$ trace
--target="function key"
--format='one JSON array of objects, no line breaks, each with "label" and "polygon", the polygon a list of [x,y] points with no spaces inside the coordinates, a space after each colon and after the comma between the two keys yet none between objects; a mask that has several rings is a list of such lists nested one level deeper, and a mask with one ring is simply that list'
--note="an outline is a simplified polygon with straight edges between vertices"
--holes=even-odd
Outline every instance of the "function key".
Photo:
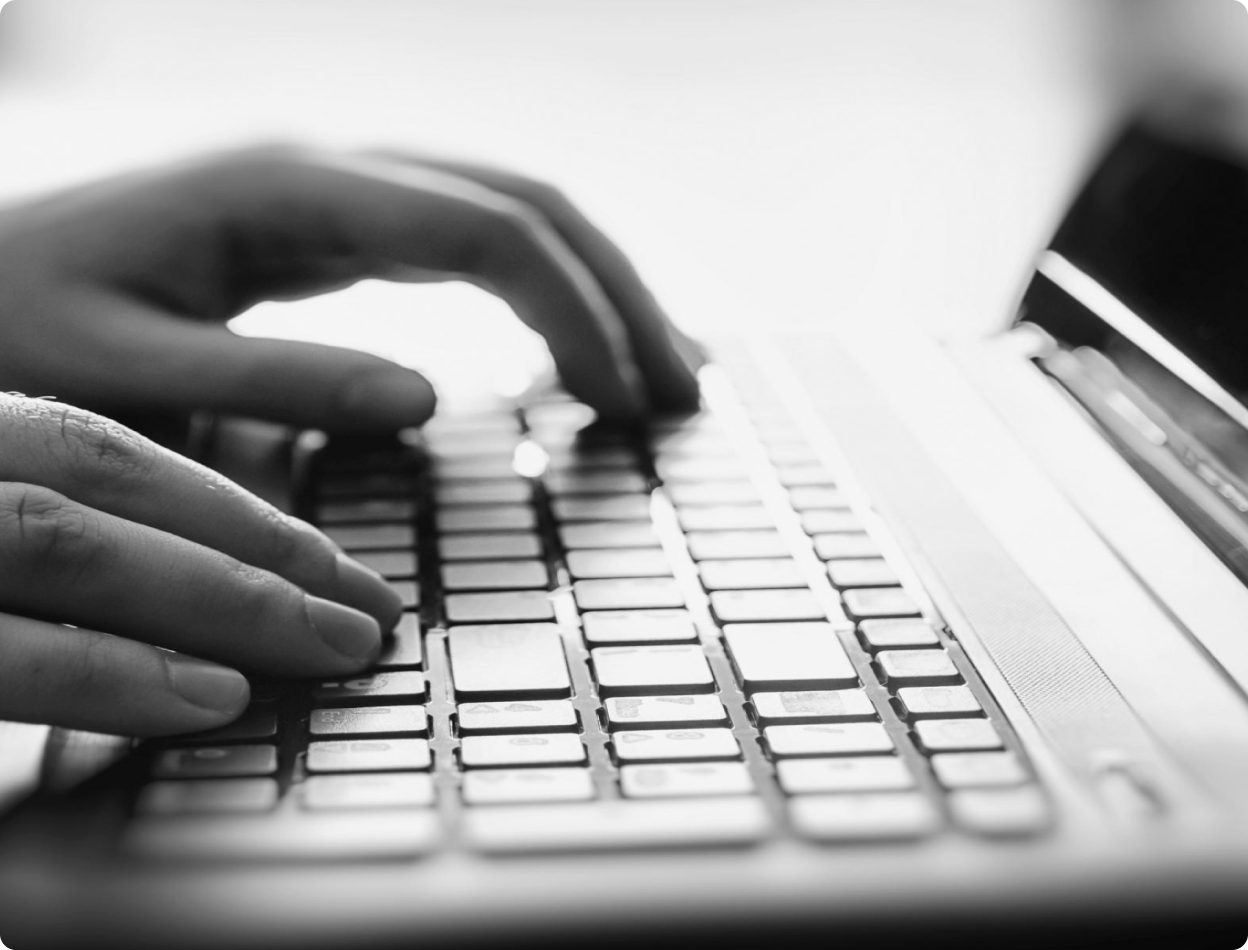
[{"label": "function key", "polygon": [[306,767],[311,772],[353,772],[427,770],[431,767],[431,756],[428,739],[407,739],[318,741],[310,743],[306,757]]},{"label": "function key", "polygon": [[887,562],[879,558],[868,558],[864,559],[849,559],[829,561],[826,566],[829,578],[834,586],[841,590],[858,587],[881,587],[898,586],[900,582],[895,572]]},{"label": "function key", "polygon": [[740,762],[700,762],[676,764],[624,765],[620,770],[621,791],[626,798],[647,798],[690,797],[752,794],[755,789],[754,783],[745,765]]},{"label": "function key", "polygon": [[457,707],[458,728],[461,734],[499,734],[513,732],[575,731],[579,724],[577,713],[569,700],[543,700],[480,702],[463,703]]},{"label": "function key", "polygon": [[791,795],[804,794],[908,790],[916,786],[915,779],[903,761],[893,756],[871,756],[816,759],[789,759],[778,762],[776,766],[778,780],[783,790]]},{"label": "function key", "polygon": [[416,772],[396,772],[390,773],[312,775],[300,787],[302,806],[310,810],[324,810],[429,807],[435,802],[434,784],[430,775]]},{"label": "function key", "polygon": [[555,619],[554,607],[546,590],[520,590],[500,592],[454,593],[446,595],[444,602],[447,619],[454,624],[521,623],[551,621]]},{"label": "function key", "polygon": [[611,737],[616,758],[622,763],[711,759],[737,759],[741,757],[740,745],[731,730],[725,728],[687,729],[673,730],[642,730],[617,732]]},{"label": "function key", "polygon": [[309,724],[310,734],[314,736],[337,735],[378,735],[387,734],[409,736],[427,736],[429,729],[425,707],[416,705],[399,706],[373,706],[318,709],[312,711]]},{"label": "function key", "polygon": [[947,720],[933,719],[916,722],[914,729],[920,746],[927,752],[970,751],[995,750],[1003,747],[1003,741],[993,724],[985,719],[953,719]]},{"label": "function key", "polygon": [[153,782],[144,788],[136,803],[136,813],[144,815],[171,815],[261,812],[268,811],[276,804],[278,797],[278,784],[270,778],[235,778],[231,779],[168,781]]},{"label": "function key", "polygon": [[780,758],[803,756],[852,755],[893,753],[895,745],[882,723],[874,722],[854,723],[765,726],[764,736],[773,757]]},{"label": "function key", "polygon": [[592,778],[588,770],[583,768],[545,767],[546,768],[490,769],[466,772],[463,782],[464,801],[471,805],[486,805],[586,801],[593,799],[595,794]]},{"label": "function key", "polygon": [[681,642],[698,641],[698,633],[690,615],[686,610],[678,608],[667,609],[602,611],[585,613],[582,617],[585,639],[592,646],[606,644]]},{"label": "function key", "polygon": [[969,688],[963,684],[952,686],[935,686],[903,687],[896,692],[904,716],[912,718],[936,718],[954,716],[982,715],[982,707]]},{"label": "function key", "polygon": [[858,629],[868,648],[874,650],[894,648],[940,646],[940,641],[934,629],[922,619],[897,618],[899,619],[877,619],[865,620],[860,623]]},{"label": "function key", "polygon": [[438,539],[439,554],[443,561],[462,561],[525,558],[540,557],[542,552],[541,541],[536,534],[515,532],[517,533],[488,533],[453,535],[444,536]]},{"label": "function key", "polygon": [[844,591],[841,596],[847,612],[855,619],[882,617],[917,616],[921,613],[919,606],[905,590],[895,587],[887,588],[863,588]]},{"label": "function key", "polygon": [[614,697],[606,699],[604,704],[609,728],[615,730],[623,728],[704,727],[729,726],[728,715],[720,699],[712,694],[694,694],[690,695],[677,695]]},{"label": "function key", "polygon": [[567,765],[580,765],[586,761],[588,755],[578,735],[571,734],[549,733],[538,734],[466,736],[461,739],[460,750],[461,760],[465,769],[517,766]]},{"label": "function key", "polygon": [[216,778],[263,776],[273,774],[277,768],[277,749],[271,745],[252,744],[181,749],[170,749],[160,752],[153,765],[153,775],[158,778]]},{"label": "function key", "polygon": [[838,690],[804,690],[756,693],[750,698],[760,726],[787,724],[828,722],[878,719],[878,713],[864,689],[857,688]]},{"label": "function key", "polygon": [[714,691],[714,678],[701,647],[694,645],[598,648],[590,651],[601,694],[607,696],[685,693],[708,693]]},{"label": "function key", "polygon": [[888,684],[897,686],[910,685],[943,685],[961,682],[960,673],[950,657],[943,650],[886,650],[877,654],[876,661],[880,670]]}]

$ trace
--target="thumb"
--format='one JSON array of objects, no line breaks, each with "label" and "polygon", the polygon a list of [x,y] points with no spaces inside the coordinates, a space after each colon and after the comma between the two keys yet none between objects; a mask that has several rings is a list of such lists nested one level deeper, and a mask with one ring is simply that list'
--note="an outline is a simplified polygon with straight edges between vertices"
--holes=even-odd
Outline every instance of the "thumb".
[{"label": "thumb", "polygon": [[59,367],[43,374],[46,390],[67,401],[102,402],[121,407],[191,410],[204,409],[246,415],[289,424],[336,430],[387,430],[423,424],[432,414],[437,400],[431,385],[422,375],[388,360],[358,351],[297,341],[241,337],[219,324],[193,322],[130,301],[106,300],[92,307],[91,319],[68,324],[91,334],[90,345],[62,347]]}]

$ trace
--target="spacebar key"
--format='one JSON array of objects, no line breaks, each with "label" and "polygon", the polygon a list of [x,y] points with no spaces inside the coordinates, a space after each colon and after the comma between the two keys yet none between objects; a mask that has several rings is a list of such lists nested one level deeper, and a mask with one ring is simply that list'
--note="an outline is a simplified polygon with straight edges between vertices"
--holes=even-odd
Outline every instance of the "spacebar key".
[{"label": "spacebar key", "polygon": [[463,829],[466,841],[476,849],[490,853],[557,852],[608,849],[637,849],[741,846],[759,843],[769,832],[770,820],[761,800],[751,797],[706,799],[684,799],[679,801],[613,800],[580,804],[532,805],[469,810],[465,813]]}]

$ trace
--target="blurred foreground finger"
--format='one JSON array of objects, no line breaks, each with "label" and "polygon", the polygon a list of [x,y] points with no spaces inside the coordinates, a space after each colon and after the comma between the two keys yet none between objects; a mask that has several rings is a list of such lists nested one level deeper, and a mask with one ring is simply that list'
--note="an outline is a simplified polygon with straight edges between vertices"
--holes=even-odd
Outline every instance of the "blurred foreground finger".
[{"label": "blurred foreground finger", "polygon": [[243,675],[231,669],[129,640],[83,629],[74,629],[0,612],[0,719],[39,723],[111,734],[140,737],[180,733],[217,727],[237,718],[249,700],[249,686]]}]

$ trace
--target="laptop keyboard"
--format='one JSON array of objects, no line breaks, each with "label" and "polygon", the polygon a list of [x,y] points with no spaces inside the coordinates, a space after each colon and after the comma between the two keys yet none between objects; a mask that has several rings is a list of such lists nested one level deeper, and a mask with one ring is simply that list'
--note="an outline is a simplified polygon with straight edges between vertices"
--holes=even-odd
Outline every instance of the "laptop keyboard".
[{"label": "laptop keyboard", "polygon": [[751,845],[789,836],[820,844],[921,841],[938,835],[1021,836],[1043,834],[1052,824],[1051,808],[1011,729],[870,512],[853,507],[770,386],[747,361],[727,361],[735,393],[697,416],[660,420],[641,433],[598,428],[585,407],[558,395],[523,406],[438,416],[425,429],[380,448],[304,439],[302,512],[354,557],[383,574],[403,599],[406,611],[375,669],[350,679],[305,683],[255,683],[253,704],[239,721],[212,733],[144,745],[146,783],[138,790],[123,841],[133,855],[197,859],[404,857],[455,847],[490,853]]}]

